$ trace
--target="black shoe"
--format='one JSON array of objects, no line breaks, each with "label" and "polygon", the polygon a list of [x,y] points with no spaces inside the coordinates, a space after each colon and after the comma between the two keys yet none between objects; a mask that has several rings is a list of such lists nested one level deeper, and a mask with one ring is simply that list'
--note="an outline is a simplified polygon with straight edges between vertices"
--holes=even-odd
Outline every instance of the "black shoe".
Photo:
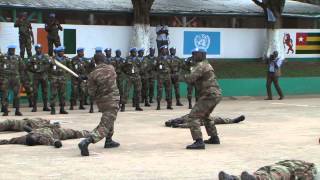
[{"label": "black shoe", "polygon": [[209,139],[204,141],[205,144],[220,144],[220,141],[218,136],[211,136]]},{"label": "black shoe", "polygon": [[149,101],[150,104],[154,103],[153,99],[151,97]]},{"label": "black shoe", "polygon": [[51,115],[55,115],[56,113],[55,107],[52,106],[51,109]]},{"label": "black shoe", "polygon": [[124,112],[125,112],[125,104],[122,104],[121,106],[121,110],[119,111]]},{"label": "black shoe", "polygon": [[177,100],[176,105],[177,106],[185,106],[179,101],[181,100]]},{"label": "black shoe", "polygon": [[245,116],[243,115],[240,116],[240,117],[233,119],[233,123],[238,123],[245,120]]},{"label": "black shoe", "polygon": [[284,96],[279,96],[281,97],[277,100],[283,100],[284,98]]},{"label": "black shoe", "polygon": [[83,106],[79,106],[79,110],[84,110],[87,109]]},{"label": "black shoe", "polygon": [[241,180],[256,180],[256,178],[252,175],[245,171],[241,173]]},{"label": "black shoe", "polygon": [[160,104],[159,106],[158,104],[156,110],[161,110]]},{"label": "black shoe", "polygon": [[1,108],[1,112],[5,112],[5,108],[2,106]]},{"label": "black shoe", "polygon": [[169,120],[165,122],[165,126],[167,127],[171,127],[172,125],[172,120]]},{"label": "black shoe", "polygon": [[64,108],[65,107],[61,107],[60,110],[60,114],[68,114],[67,110],[66,112]]},{"label": "black shoe", "polygon": [[219,180],[238,180],[240,179],[235,176],[231,175],[230,175],[224,172],[225,171],[220,171],[218,177],[219,175]]},{"label": "black shoe", "polygon": [[205,144],[202,139],[200,139],[196,140],[193,144],[187,146],[186,149],[205,149]]},{"label": "black shoe", "polygon": [[111,139],[106,139],[105,143],[104,148],[115,148],[120,146],[120,143],[116,142]]},{"label": "black shoe", "polygon": [[150,107],[151,106],[148,101],[145,101],[145,107]]},{"label": "black shoe", "polygon": [[31,112],[37,112],[37,107],[34,106]]},{"label": "black shoe", "polygon": [[9,111],[7,110],[4,111],[2,116],[8,116],[9,115]]},{"label": "black shoe", "polygon": [[15,116],[23,116],[23,114],[18,110],[15,111]]},{"label": "black shoe", "polygon": [[143,109],[139,106],[138,105],[135,109],[135,111],[143,111]]},{"label": "black shoe", "polygon": [[51,111],[51,109],[46,106],[44,106],[43,109],[43,111]]},{"label": "black shoe", "polygon": [[168,105],[167,108],[169,110],[173,110],[173,109],[171,105]]},{"label": "black shoe", "polygon": [[89,152],[88,147],[91,142],[92,144],[92,140],[89,138],[87,138],[83,140],[78,144],[79,149],[80,149],[82,157],[83,156],[89,156]]},{"label": "black shoe", "polygon": [[94,112],[93,108],[90,108],[89,113],[94,113]]}]

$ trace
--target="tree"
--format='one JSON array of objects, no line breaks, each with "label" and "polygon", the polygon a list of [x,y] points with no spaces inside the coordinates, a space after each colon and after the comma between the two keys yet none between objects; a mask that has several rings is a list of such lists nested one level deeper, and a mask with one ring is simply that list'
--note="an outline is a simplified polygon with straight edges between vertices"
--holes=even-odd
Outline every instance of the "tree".
[{"label": "tree", "polygon": [[281,18],[285,5],[286,0],[262,0],[262,3],[258,0],[252,0],[254,3],[262,8],[264,12],[267,30],[267,39],[266,44],[263,55],[263,59],[265,59],[274,51],[278,51],[280,57],[284,58],[284,50],[282,46],[282,38],[280,37],[280,33],[279,29],[281,28],[282,24],[282,18]]},{"label": "tree", "polygon": [[150,11],[154,0],[131,0],[133,5],[134,17],[134,24],[133,29],[132,44],[131,42],[132,47],[144,48],[147,49],[150,47]]}]

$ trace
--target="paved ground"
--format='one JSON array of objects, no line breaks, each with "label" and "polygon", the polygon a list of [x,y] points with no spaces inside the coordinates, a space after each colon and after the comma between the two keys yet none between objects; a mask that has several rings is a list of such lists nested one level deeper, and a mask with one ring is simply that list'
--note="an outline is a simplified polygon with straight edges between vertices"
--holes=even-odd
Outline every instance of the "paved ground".
[{"label": "paved ground", "polygon": [[[221,145],[210,145],[203,151],[189,151],[184,149],[187,144],[191,143],[191,138],[188,130],[167,128],[163,126],[165,120],[179,116],[188,112],[187,107],[177,108],[173,111],[155,111],[153,107],[138,113],[131,110],[120,114],[116,123],[115,135],[114,139],[121,142],[121,147],[117,149],[103,149],[103,141],[95,145],[90,146],[92,157],[80,157],[77,147],[78,140],[63,141],[63,148],[59,149],[45,146],[29,147],[18,145],[6,145],[0,147],[0,179],[140,179],[217,179],[217,175],[220,170],[238,174],[243,170],[253,171],[261,166],[285,159],[301,159],[320,164],[320,146],[318,142],[320,135],[320,103],[320,98],[309,98],[287,99],[283,101],[264,101],[254,98],[245,98],[240,100],[225,100],[216,108],[215,115],[230,117],[234,117],[242,114],[246,114],[247,120],[243,123],[231,125],[221,125],[217,127],[221,138]],[[52,116],[42,112],[34,113],[25,113],[27,117],[41,117],[61,121],[64,127],[79,129],[93,129],[99,121],[100,113],[88,114],[84,111],[74,111],[67,116]],[[9,138],[25,133],[1,133],[0,138]],[[24,112],[30,109],[23,109]]]}]

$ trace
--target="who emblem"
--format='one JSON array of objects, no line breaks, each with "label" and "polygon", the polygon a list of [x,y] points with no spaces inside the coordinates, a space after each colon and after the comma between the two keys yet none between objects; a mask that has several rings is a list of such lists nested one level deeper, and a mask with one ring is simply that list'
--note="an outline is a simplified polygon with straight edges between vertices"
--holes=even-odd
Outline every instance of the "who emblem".
[{"label": "who emblem", "polygon": [[195,47],[201,49],[205,49],[205,50],[209,49],[211,41],[210,36],[206,34],[199,34],[195,36],[194,39],[194,43]]}]

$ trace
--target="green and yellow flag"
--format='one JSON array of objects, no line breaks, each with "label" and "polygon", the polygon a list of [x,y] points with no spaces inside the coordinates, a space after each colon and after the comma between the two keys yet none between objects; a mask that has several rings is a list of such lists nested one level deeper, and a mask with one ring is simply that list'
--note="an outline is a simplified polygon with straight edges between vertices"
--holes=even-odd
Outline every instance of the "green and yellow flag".
[{"label": "green and yellow flag", "polygon": [[296,36],[296,54],[320,54],[320,33],[297,33]]}]

